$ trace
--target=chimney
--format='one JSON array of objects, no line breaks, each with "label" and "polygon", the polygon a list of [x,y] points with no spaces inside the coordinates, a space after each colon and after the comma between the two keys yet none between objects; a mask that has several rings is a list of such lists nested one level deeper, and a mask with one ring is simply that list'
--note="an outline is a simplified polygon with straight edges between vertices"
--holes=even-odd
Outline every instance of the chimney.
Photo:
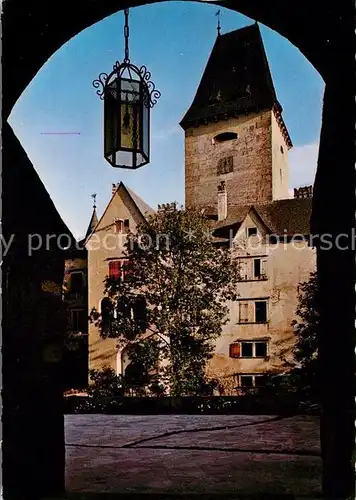
[{"label": "chimney", "polygon": [[112,183],[112,194],[113,196],[116,191],[119,183]]},{"label": "chimney", "polygon": [[221,182],[218,186],[218,221],[221,221],[227,218],[227,193],[226,188],[225,181],[221,181]]}]

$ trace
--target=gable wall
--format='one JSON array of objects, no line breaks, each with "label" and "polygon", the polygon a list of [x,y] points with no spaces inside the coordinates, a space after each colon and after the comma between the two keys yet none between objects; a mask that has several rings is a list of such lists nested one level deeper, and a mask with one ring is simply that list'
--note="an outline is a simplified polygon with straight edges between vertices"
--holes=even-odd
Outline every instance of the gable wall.
[{"label": "gable wall", "polygon": [[[109,271],[109,264],[107,259],[124,257],[124,245],[126,241],[125,235],[118,235],[115,231],[114,218],[129,219],[130,223],[130,231],[135,232],[137,224],[143,219],[131,199],[123,188],[119,188],[107,209],[103,217],[99,222],[95,232],[87,243],[88,255],[88,299],[89,313],[93,307],[99,310],[101,300],[104,296],[104,281]],[[115,339],[102,339],[97,328],[93,324],[89,323],[89,369],[99,369],[106,365],[116,370],[117,366],[116,352],[117,352]]]}]

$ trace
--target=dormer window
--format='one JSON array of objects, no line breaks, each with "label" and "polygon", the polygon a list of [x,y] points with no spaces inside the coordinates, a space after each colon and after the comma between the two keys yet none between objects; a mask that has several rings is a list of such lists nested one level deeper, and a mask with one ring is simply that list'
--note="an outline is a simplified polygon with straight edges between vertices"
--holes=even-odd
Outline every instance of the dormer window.
[{"label": "dormer window", "polygon": [[234,132],[224,132],[219,134],[218,134],[214,137],[214,141],[215,143],[219,143],[227,141],[234,140],[238,138],[238,134]]}]

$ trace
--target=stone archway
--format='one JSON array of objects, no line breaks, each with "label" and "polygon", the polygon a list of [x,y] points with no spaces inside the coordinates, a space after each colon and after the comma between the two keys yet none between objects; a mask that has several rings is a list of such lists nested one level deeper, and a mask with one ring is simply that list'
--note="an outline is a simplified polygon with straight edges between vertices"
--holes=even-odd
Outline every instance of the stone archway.
[{"label": "stone archway", "polygon": [[[221,0],[213,3],[242,13],[274,29],[296,46],[320,73],[326,84],[318,166],[314,189],[312,233],[329,234],[334,237],[344,232],[351,240],[355,209],[354,202],[355,177],[354,164],[354,117],[345,113],[354,107],[353,92],[349,93],[339,84],[348,80],[354,61],[347,49],[354,43],[353,8],[338,1],[327,7],[323,0],[308,1],[262,0]],[[354,488],[352,458],[354,423],[353,381],[355,368],[354,351],[354,339],[355,265],[353,247],[324,249],[319,242],[317,263],[321,284],[321,325],[320,352],[323,381],[322,451],[324,464],[323,484],[326,498],[343,498],[351,496]],[[32,79],[52,54],[71,38],[87,27],[121,9],[155,2],[150,0],[79,0],[74,3],[66,0],[54,5],[35,0],[20,7],[14,0],[9,0],[3,4],[3,129],[3,168],[6,173],[3,182],[4,191],[17,184],[12,180],[17,176],[13,163],[15,158],[22,154],[21,148],[7,122],[11,109]],[[3,207],[3,226],[13,220],[12,205],[5,200]],[[48,486],[47,495],[64,488],[59,475]],[[337,378],[332,368],[336,360],[340,360]],[[6,348],[16,357],[16,346],[9,344]],[[335,343],[335,334],[342,331],[342,341]],[[31,449],[21,451],[31,461]],[[39,483],[44,471],[38,470]],[[15,189],[7,198],[16,197]],[[341,379],[344,391],[338,386]],[[59,434],[57,441],[63,439]]]}]

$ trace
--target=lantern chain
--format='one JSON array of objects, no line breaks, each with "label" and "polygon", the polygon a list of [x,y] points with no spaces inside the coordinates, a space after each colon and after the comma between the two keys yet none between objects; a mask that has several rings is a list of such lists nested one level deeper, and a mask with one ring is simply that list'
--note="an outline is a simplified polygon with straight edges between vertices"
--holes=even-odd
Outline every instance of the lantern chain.
[{"label": "lantern chain", "polygon": [[128,21],[129,13],[129,9],[124,9],[125,19],[124,33],[125,43],[125,57],[124,62],[129,62],[129,28]]}]

